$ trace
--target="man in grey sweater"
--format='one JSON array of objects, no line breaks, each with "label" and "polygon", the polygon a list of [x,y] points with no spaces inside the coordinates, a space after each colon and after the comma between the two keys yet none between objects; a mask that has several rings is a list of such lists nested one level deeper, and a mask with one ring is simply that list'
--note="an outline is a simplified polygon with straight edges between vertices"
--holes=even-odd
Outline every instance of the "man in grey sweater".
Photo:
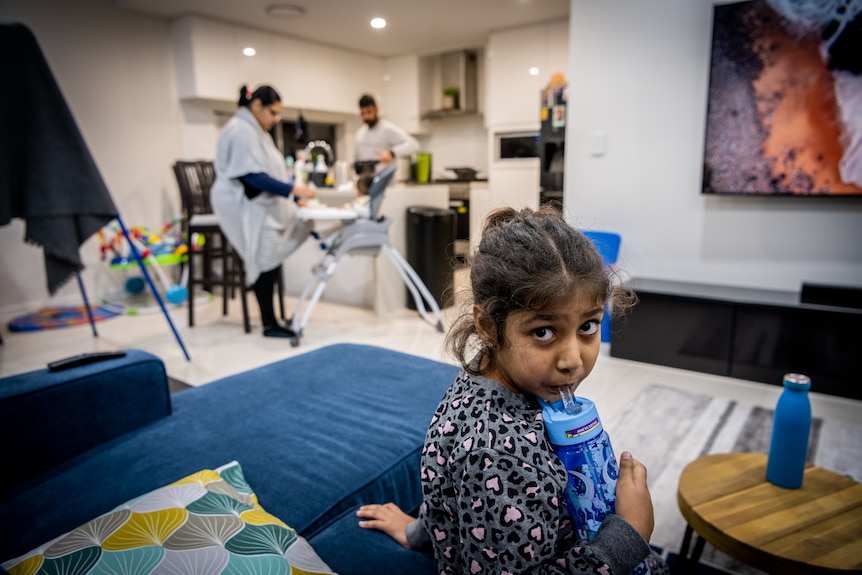
[{"label": "man in grey sweater", "polygon": [[364,124],[357,132],[355,137],[356,151],[356,169],[357,175],[366,170],[372,171],[377,163],[387,164],[391,162],[397,157],[409,157],[419,149],[419,144],[416,139],[394,123],[379,117],[376,102],[371,95],[365,94],[359,99],[360,115]]}]

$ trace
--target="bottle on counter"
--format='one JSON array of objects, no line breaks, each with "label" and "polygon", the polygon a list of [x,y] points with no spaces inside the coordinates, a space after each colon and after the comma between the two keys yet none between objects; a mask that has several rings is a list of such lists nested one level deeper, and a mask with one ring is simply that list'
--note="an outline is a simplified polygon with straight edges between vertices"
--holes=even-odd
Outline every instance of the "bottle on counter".
[{"label": "bottle on counter", "polygon": [[615,512],[615,491],[618,474],[618,465],[607,433],[603,428],[594,403],[584,397],[574,397],[569,393],[562,393],[563,400],[550,403],[540,400],[546,432],[554,449],[567,471],[566,504],[575,525],[578,540],[590,540],[595,537],[603,520]]},{"label": "bottle on counter", "polygon": [[289,155],[285,157],[285,165],[287,173],[288,178],[288,182],[293,183],[294,179],[294,163],[295,161],[293,155]]},{"label": "bottle on counter", "polygon": [[319,187],[324,186],[328,173],[328,168],[323,154],[317,155],[317,157],[309,177],[314,184]]},{"label": "bottle on counter", "polygon": [[348,182],[349,178],[348,171],[349,167],[347,162],[343,160],[338,160],[335,164],[335,179],[334,183],[337,188],[344,184]]},{"label": "bottle on counter", "polygon": [[294,182],[298,185],[306,185],[308,180],[308,172],[304,156],[297,154],[294,164]]},{"label": "bottle on counter", "polygon": [[768,481],[780,487],[791,489],[796,489],[802,486],[811,428],[811,407],[808,393],[811,387],[810,377],[800,374],[790,373],[784,376],[783,381],[784,389],[776,405],[767,465],[766,476]]}]

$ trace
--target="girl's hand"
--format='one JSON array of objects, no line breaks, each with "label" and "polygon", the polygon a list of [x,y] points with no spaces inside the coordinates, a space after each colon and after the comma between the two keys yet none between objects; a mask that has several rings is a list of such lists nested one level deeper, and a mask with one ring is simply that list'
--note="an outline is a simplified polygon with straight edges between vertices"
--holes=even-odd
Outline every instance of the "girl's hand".
[{"label": "girl's hand", "polygon": [[628,452],[623,452],[620,457],[615,506],[617,515],[625,519],[648,543],[654,527],[654,512],[650,494],[647,485],[647,471],[644,465],[633,458],[632,454]]},{"label": "girl's hand", "polygon": [[409,548],[406,531],[409,524],[416,519],[404,512],[396,505],[390,502],[383,505],[375,504],[361,506],[357,511],[356,516],[367,520],[358,522],[360,527],[380,530],[387,534],[404,547]]}]

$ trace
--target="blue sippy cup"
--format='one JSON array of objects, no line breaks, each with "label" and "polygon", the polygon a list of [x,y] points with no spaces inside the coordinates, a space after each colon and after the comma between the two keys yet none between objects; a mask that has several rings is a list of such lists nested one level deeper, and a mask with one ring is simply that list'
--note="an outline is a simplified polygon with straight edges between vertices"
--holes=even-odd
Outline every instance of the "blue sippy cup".
[{"label": "blue sippy cup", "polygon": [[546,431],[554,449],[567,471],[566,504],[573,519],[579,541],[594,539],[603,520],[615,511],[615,491],[618,474],[618,466],[608,435],[604,430],[594,403],[587,398],[575,397],[566,389],[562,400],[549,403],[540,399]]}]

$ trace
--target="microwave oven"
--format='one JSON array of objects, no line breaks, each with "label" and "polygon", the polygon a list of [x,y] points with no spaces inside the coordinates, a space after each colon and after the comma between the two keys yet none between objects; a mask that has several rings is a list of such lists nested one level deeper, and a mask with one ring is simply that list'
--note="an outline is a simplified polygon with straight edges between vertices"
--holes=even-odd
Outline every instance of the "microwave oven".
[{"label": "microwave oven", "polygon": [[538,131],[520,131],[516,132],[500,132],[495,134],[495,140],[494,144],[495,150],[495,161],[520,159],[525,158],[534,158],[539,157],[539,151],[540,135]]}]

